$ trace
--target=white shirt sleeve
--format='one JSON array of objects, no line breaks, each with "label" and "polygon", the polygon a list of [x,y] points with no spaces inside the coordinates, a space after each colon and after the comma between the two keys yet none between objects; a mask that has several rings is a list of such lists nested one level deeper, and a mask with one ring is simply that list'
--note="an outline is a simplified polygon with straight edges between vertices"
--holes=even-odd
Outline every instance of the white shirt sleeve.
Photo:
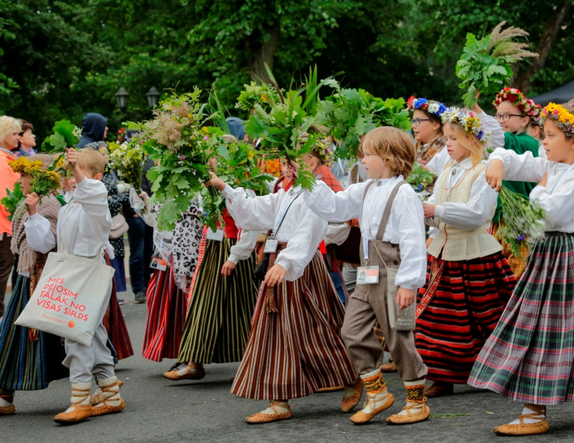
[{"label": "white shirt sleeve", "polygon": [[111,217],[108,205],[108,192],[105,186],[101,181],[86,178],[77,184],[74,194],[74,200],[81,205],[87,217],[88,223],[92,226],[98,226],[96,231],[102,229],[109,232],[111,225]]},{"label": "white shirt sleeve", "polygon": [[489,142],[486,147],[490,149],[496,149],[494,148],[504,147],[505,144],[504,133],[500,124],[494,117],[487,114],[483,111],[478,116],[486,129],[490,134],[490,138]]},{"label": "white shirt sleeve", "polygon": [[242,230],[239,239],[235,245],[231,247],[229,256],[227,260],[237,264],[240,260],[244,260],[250,257],[257,242],[258,232],[256,231],[246,231]]},{"label": "white shirt sleeve", "polygon": [[345,190],[336,193],[322,181],[317,181],[313,187],[312,191],[304,190],[304,196],[305,202],[311,210],[325,220],[333,222],[344,222],[355,218],[359,218],[363,201],[365,185],[369,182],[349,185]]},{"label": "white shirt sleeve", "polygon": [[489,163],[496,159],[503,161],[504,167],[503,176],[505,180],[517,181],[538,182],[543,179],[544,173],[549,170],[550,162],[546,158],[534,157],[531,151],[527,151],[523,154],[518,154],[512,150],[507,150],[503,148],[497,148],[489,157]]},{"label": "white shirt sleeve", "polygon": [[56,238],[51,230],[50,221],[37,212],[33,215],[29,216],[27,221],[24,224],[25,231],[28,244],[32,249],[40,253],[45,254],[53,250],[56,246]]},{"label": "white shirt sleeve", "polygon": [[243,188],[233,188],[227,185],[222,192],[226,199],[226,206],[237,226],[248,231],[266,231],[272,229],[274,225],[276,205],[279,193],[249,198]]},{"label": "white shirt sleeve", "polygon": [[497,194],[491,186],[486,182],[485,175],[485,171],[483,171],[474,182],[472,186],[469,199],[467,203],[457,202],[446,202],[442,205],[437,205],[435,209],[435,217],[439,217],[447,224],[464,229],[474,229],[479,227],[486,223],[497,201]]}]

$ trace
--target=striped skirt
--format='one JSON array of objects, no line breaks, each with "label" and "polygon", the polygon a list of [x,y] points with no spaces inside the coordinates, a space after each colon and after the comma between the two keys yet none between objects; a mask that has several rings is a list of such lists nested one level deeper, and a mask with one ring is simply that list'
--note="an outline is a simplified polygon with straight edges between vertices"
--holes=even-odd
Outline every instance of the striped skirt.
[{"label": "striped skirt", "polygon": [[134,353],[129,335],[122,311],[118,301],[116,289],[114,280],[112,287],[112,291],[108,308],[104,317],[103,322],[108,334],[109,343],[111,343],[111,350],[114,357],[114,361],[125,359],[134,355]]},{"label": "striped skirt", "polygon": [[165,271],[155,270],[150,280],[146,295],[148,309],[142,356],[152,361],[161,362],[163,358],[173,359],[177,357],[186,316],[186,301],[183,291],[176,286],[172,269],[169,265]]},{"label": "striped skirt", "polygon": [[236,240],[226,238],[221,241],[207,240],[203,259],[197,269],[188,313],[181,342],[178,358],[179,362],[212,363],[226,363],[240,361],[248,338],[257,292],[253,273],[255,265],[256,257],[253,252],[248,260],[240,260],[230,276],[222,277],[220,273],[223,265],[226,261]]},{"label": "striped skirt", "polygon": [[65,349],[61,338],[48,333],[15,325],[14,323],[24,309],[30,298],[30,278],[19,275],[3,319],[0,323],[0,390],[6,391],[25,390],[38,390],[47,388],[51,381],[68,377],[68,369],[61,364],[65,357]]},{"label": "striped skirt", "polygon": [[356,380],[357,375],[340,335],[345,311],[334,288],[320,252],[318,250],[300,278],[294,281],[285,281],[273,289],[277,312],[267,312],[267,286],[262,283],[254,315],[253,324],[246,349],[231,390],[232,394],[251,399],[286,400],[309,395],[323,388],[352,384]]},{"label": "striped skirt", "polygon": [[516,280],[504,255],[500,253],[467,261],[445,261],[429,256],[427,275],[427,286],[431,280],[431,275],[436,275],[432,289],[426,292],[426,286],[420,290],[418,298],[419,309],[428,303],[418,318],[415,341],[415,345],[428,369],[427,379],[438,381],[457,383],[466,383],[473,365],[479,352],[495,327],[514,288]]},{"label": "striped skirt", "polygon": [[536,243],[531,249],[526,268],[496,328],[480,353],[469,379],[469,384],[478,388],[488,389],[516,401],[541,405],[551,405],[574,401],[574,235],[547,233],[546,239]]}]

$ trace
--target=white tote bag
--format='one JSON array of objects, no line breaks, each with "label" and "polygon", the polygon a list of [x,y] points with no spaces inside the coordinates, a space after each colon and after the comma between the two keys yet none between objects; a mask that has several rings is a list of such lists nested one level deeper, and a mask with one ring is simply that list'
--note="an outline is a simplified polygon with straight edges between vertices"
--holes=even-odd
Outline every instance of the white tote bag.
[{"label": "white tote bag", "polygon": [[[33,294],[15,324],[39,330],[69,339],[90,347],[95,330],[99,325],[104,314],[112,287],[112,281],[115,270],[104,263],[102,252],[94,258],[77,256],[64,252],[52,253],[48,255],[47,261]],[[60,237],[62,250],[73,250],[79,227],[79,216],[76,216],[71,228],[71,248],[67,247],[67,237],[66,228],[62,229]]]}]

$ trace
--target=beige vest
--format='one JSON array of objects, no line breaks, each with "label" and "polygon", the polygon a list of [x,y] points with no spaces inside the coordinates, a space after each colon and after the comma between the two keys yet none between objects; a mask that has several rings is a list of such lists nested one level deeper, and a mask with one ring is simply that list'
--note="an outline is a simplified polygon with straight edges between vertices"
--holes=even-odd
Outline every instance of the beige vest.
[{"label": "beige vest", "polygon": [[[448,261],[463,261],[491,255],[502,250],[502,247],[494,237],[487,232],[496,208],[494,206],[486,223],[479,228],[468,230],[448,225],[440,220],[439,227],[440,231],[428,248],[428,253],[434,257],[439,257]],[[447,196],[447,179],[451,172],[452,166],[448,167],[444,173],[440,176],[435,186],[435,192],[437,196],[437,204],[442,205],[446,202],[468,202],[473,184],[485,168],[484,164],[480,163],[467,171],[460,181],[453,187],[449,196]]]}]

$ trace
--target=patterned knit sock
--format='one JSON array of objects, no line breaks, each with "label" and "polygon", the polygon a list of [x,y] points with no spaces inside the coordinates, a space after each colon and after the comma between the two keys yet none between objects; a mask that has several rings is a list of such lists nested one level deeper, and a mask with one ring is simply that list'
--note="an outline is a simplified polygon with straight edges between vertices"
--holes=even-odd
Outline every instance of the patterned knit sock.
[{"label": "patterned knit sock", "polygon": [[[411,405],[410,412],[414,412],[418,409],[422,409],[425,403],[424,393],[425,383],[425,379],[418,380],[407,382],[403,382],[405,387],[407,395],[407,405]],[[409,410],[404,409],[397,415],[409,415]]]},{"label": "patterned knit sock", "polygon": [[389,396],[383,376],[379,368],[367,374],[361,375],[367,392],[367,397],[362,412],[368,414],[383,405],[387,401]]},{"label": "patterned knit sock", "polygon": [[[541,421],[546,418],[546,409],[544,406],[544,411],[541,413],[533,408],[529,408],[530,404],[525,404],[524,409],[523,407],[522,415],[530,414],[534,414],[536,415],[526,418],[522,418],[525,424],[537,423]],[[513,425],[522,423],[517,419],[508,424]]]},{"label": "patterned knit sock", "polygon": [[[290,409],[290,407],[288,401],[284,401],[274,400],[271,403],[276,409],[278,413],[287,413]],[[269,407],[262,411],[261,412],[262,414],[273,415],[277,412],[270,407]]]}]

